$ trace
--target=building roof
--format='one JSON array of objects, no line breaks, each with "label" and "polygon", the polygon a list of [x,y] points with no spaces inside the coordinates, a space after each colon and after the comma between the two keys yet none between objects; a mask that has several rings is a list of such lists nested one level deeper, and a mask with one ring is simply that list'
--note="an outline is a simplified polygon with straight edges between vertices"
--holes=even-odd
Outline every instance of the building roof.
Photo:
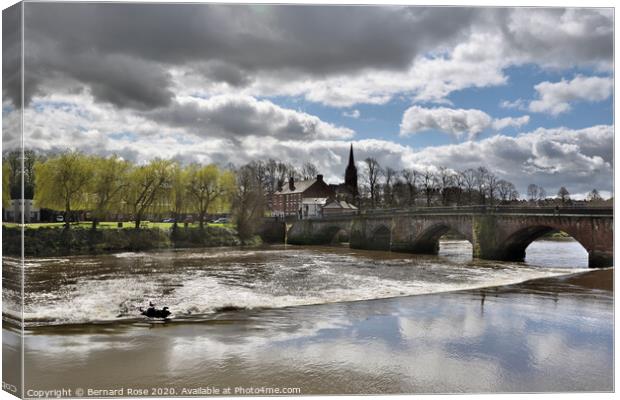
[{"label": "building roof", "polygon": [[327,202],[328,198],[324,197],[316,198],[307,197],[309,198],[302,198],[302,204],[316,204],[323,205]]},{"label": "building roof", "polygon": [[349,203],[343,200],[333,200],[324,206],[324,208],[335,209],[344,209],[357,210],[358,208],[352,204]]},{"label": "building roof", "polygon": [[317,182],[317,179],[313,179],[311,180],[306,180],[302,181],[294,182],[294,190],[291,191],[288,182],[286,182],[283,186],[282,190],[276,192],[276,194],[291,194],[302,193],[308,189],[310,187],[316,182]]}]

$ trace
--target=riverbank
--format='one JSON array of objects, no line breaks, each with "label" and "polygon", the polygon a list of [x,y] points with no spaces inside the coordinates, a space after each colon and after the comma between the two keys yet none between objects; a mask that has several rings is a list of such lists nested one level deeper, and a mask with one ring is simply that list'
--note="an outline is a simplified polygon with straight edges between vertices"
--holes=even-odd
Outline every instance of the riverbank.
[{"label": "riverbank", "polygon": [[[41,257],[58,256],[107,254],[134,251],[159,250],[181,248],[199,248],[227,246],[240,246],[241,242],[235,229],[227,227],[220,227],[208,226],[201,229],[197,227],[185,228],[181,226],[176,229],[144,228],[138,230],[122,228],[116,229],[110,228],[93,230],[87,227],[77,227],[67,230],[55,227],[51,228],[24,229],[24,255],[29,256]],[[21,228],[2,226],[3,239],[3,254],[11,256],[19,256],[21,252]],[[245,245],[255,245],[260,244],[260,240],[257,236],[251,243]]]},{"label": "riverbank", "polygon": [[[45,390],[60,387],[76,387],[111,390],[134,388],[163,391],[169,396],[182,394],[184,390],[236,387],[299,388],[302,394],[320,394],[459,393],[577,391],[613,391],[613,292],[609,290],[614,270],[608,269],[482,289],[385,299],[221,313],[207,320],[165,324],[133,323],[129,324],[62,326],[28,329],[25,340],[26,385],[28,389]],[[7,337],[5,348],[12,341]]]}]

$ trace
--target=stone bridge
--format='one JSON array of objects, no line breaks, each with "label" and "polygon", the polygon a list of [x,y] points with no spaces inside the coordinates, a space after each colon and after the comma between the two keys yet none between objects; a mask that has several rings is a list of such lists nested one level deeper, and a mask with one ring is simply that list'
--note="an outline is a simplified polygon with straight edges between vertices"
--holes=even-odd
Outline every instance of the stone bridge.
[{"label": "stone bridge", "polygon": [[491,260],[524,261],[526,249],[531,242],[550,232],[563,231],[579,242],[589,253],[589,267],[607,267],[613,265],[613,208],[542,208],[469,207],[465,208],[446,208],[410,210],[381,210],[346,216],[337,216],[295,221],[287,233],[287,244],[315,245],[334,243],[339,237],[348,238],[350,248],[393,251],[426,254],[437,254],[439,247],[439,238],[449,231],[456,231],[472,243],[474,257]]}]

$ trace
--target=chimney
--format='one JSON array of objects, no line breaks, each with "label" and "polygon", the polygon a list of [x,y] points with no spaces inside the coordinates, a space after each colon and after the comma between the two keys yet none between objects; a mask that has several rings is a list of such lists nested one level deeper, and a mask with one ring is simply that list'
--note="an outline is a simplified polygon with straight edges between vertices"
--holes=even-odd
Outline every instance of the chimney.
[{"label": "chimney", "polygon": [[318,174],[316,180],[320,182],[323,182],[323,176],[322,174]]},{"label": "chimney", "polygon": [[294,177],[292,175],[289,179],[289,189],[290,191],[294,191],[295,189],[294,181]]}]

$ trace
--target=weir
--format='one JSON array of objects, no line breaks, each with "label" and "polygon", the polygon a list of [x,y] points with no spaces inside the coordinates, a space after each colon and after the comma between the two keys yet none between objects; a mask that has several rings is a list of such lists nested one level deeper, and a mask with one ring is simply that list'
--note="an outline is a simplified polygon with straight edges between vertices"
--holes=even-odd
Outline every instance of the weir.
[{"label": "weir", "polygon": [[333,216],[295,221],[286,234],[287,243],[303,245],[324,245],[333,242],[335,233],[344,231],[349,237],[350,248],[404,252],[419,254],[437,254],[439,247],[439,238],[449,230],[453,230],[461,234],[472,243],[473,257],[490,260],[511,261],[524,261],[525,250],[531,242],[550,232],[563,231],[579,242],[587,251],[589,256],[589,266],[595,268],[613,266],[613,208],[555,208],[483,207],[448,207],[442,208],[375,210],[353,215]]}]

